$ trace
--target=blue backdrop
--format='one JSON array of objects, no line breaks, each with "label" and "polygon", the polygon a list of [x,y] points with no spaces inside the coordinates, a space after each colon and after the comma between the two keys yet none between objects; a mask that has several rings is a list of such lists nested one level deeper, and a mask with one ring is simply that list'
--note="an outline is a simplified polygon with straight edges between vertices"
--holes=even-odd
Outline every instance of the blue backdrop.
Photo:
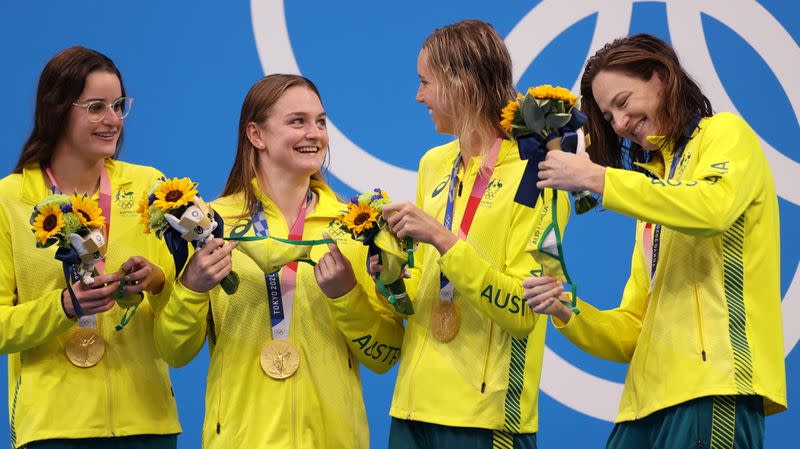
[{"label": "blue backdrop", "polygon": [[[795,321],[800,315],[800,245],[795,231],[800,223],[800,152],[797,147],[800,105],[800,7],[797,2],[774,0],[635,1],[475,0],[406,1],[399,3],[368,1],[186,1],[117,3],[89,0],[78,2],[49,1],[3,2],[0,6],[0,43],[2,50],[0,125],[0,173],[9,173],[30,130],[37,78],[46,61],[62,48],[79,43],[110,55],[122,70],[129,95],[137,98],[126,124],[125,160],[157,166],[170,176],[193,176],[208,199],[220,192],[233,159],[239,110],[244,94],[260,76],[275,71],[304,73],[319,85],[332,125],[330,182],[345,196],[380,185],[397,197],[413,198],[416,163],[425,150],[449,139],[435,133],[425,108],[414,101],[417,86],[416,59],[421,42],[435,27],[464,18],[480,18],[493,23],[511,50],[519,90],[542,82],[574,87],[587,55],[612,38],[644,30],[669,40],[711,99],[715,109],[737,111],[757,130],[770,160],[781,200],[783,317],[790,407],[800,399],[797,380],[800,375],[800,328]],[[602,448],[609,433],[627,366],[588,357],[551,330],[548,336],[540,404],[540,447]],[[569,268],[586,298],[604,309],[617,305],[629,268],[633,222],[610,211],[572,218],[566,239]],[[184,432],[178,441],[181,448],[199,448],[208,355],[204,352],[188,366],[172,372]],[[363,371],[373,448],[386,447],[389,408],[396,369],[382,376]],[[800,411],[792,407],[788,412],[767,419],[767,449],[789,448]],[[0,441],[8,441],[8,427],[1,427]],[[8,421],[7,408],[0,406],[0,420]],[[188,157],[197,160],[191,167],[182,162]],[[6,359],[0,369],[4,381]]]}]

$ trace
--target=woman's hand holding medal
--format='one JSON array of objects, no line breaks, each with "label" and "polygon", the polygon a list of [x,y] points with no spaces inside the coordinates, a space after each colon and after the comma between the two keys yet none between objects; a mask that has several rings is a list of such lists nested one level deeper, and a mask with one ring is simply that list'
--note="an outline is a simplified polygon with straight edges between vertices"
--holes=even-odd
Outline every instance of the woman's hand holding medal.
[{"label": "woman's hand holding medal", "polygon": [[[92,315],[110,310],[115,305],[115,300],[113,296],[119,287],[119,283],[122,278],[120,273],[116,272],[94,276],[94,284],[86,285],[81,279],[71,284],[77,301],[83,309],[85,315]],[[62,303],[65,314],[71,319],[77,317],[68,290],[64,289],[61,296]]]}]

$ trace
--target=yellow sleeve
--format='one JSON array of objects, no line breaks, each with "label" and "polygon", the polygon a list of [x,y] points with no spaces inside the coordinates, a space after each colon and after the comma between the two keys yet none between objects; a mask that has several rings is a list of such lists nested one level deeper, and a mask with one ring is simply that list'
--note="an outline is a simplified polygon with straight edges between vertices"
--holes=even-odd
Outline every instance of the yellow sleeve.
[{"label": "yellow sleeve", "polygon": [[[483,259],[469,242],[459,240],[452,248],[443,255],[439,262],[442,273],[452,282],[458,299],[470,301],[498,325],[516,338],[524,338],[532,332],[538,320],[538,315],[532,312],[524,302],[522,280],[531,274],[531,270],[540,268],[531,255],[524,250],[538,224],[538,220],[551,219],[550,215],[542,216],[539,206],[532,208],[514,204],[512,211],[514,215],[511,225],[505,236],[506,253],[505,267],[501,270],[493,267],[491,263]],[[569,200],[566,192],[559,192],[558,197],[559,213],[558,217],[559,225],[563,230],[569,215]],[[553,190],[547,189],[537,205],[552,202]]]},{"label": "yellow sleeve", "polygon": [[646,271],[643,252],[637,241],[633,252],[631,274],[626,284],[620,306],[615,309],[601,311],[578,298],[577,304],[580,314],[573,314],[567,325],[556,318],[552,318],[554,326],[574,344],[584,351],[600,358],[618,362],[630,362],[636,347],[647,306],[647,296],[649,281]]},{"label": "yellow sleeve", "polygon": [[171,294],[169,299],[155,318],[154,333],[155,344],[159,354],[167,363],[174,367],[181,367],[190,362],[200,351],[206,338],[207,324],[207,316],[209,312],[210,294],[194,292],[181,284],[179,278],[172,282]]},{"label": "yellow sleeve", "polygon": [[[70,329],[75,323],[66,316],[61,301],[62,290],[56,290],[45,292],[37,298],[18,304],[14,260],[10,227],[4,211],[0,207],[0,260],[4,261],[0,265],[0,353],[5,354],[20,352],[37,346]],[[32,237],[30,243],[32,251],[36,251]]]},{"label": "yellow sleeve", "polygon": [[389,303],[377,296],[374,282],[366,270],[359,267],[365,267],[367,251],[366,247],[359,245],[358,251],[350,252],[348,259],[353,267],[358,282],[351,291],[340,297],[329,301],[330,308],[339,329],[346,339],[351,351],[359,362],[374,372],[383,373],[389,370],[398,360],[404,332],[402,321]]},{"label": "yellow sleeve", "polygon": [[679,181],[652,179],[634,171],[606,168],[603,207],[648,222],[663,225],[682,233],[701,236],[708,236],[721,233],[728,229],[760,192],[764,175],[767,171],[766,161],[756,135],[743,119],[731,113],[721,113],[702,123],[706,128],[697,138],[703,138],[699,143],[697,167],[693,176]]}]

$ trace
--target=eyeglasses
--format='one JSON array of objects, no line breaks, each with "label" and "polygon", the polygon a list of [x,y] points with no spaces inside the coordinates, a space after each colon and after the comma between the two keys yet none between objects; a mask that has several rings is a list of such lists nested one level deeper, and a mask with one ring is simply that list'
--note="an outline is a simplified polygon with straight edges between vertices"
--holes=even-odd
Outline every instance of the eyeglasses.
[{"label": "eyeglasses", "polygon": [[102,121],[109,109],[113,111],[117,118],[124,119],[129,113],[134,99],[130,97],[121,97],[109,103],[99,100],[95,100],[82,103],[73,103],[74,106],[78,106],[84,109],[88,116],[89,121],[94,123]]}]

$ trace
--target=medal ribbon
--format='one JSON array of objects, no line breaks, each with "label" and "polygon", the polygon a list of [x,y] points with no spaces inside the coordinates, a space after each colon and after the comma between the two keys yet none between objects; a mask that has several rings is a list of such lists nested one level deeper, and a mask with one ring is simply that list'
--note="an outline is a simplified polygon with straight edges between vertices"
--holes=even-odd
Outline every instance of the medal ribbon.
[{"label": "medal ribbon", "polygon": [[[107,171],[104,166],[100,173],[99,204],[101,212],[105,219],[106,245],[108,245],[111,223],[111,184]],[[83,310],[76,298],[69,282],[67,282],[67,287],[72,300],[74,310],[78,318],[78,323],[81,328],[96,328],[96,315],[84,316]],[[52,186],[54,194],[63,194],[49,166],[45,166],[45,172]],[[104,273],[105,256],[95,266],[99,273]],[[77,273],[73,270],[72,277],[73,282],[78,280],[76,278]]]},{"label": "medal ribbon", "polygon": [[[271,320],[271,331],[273,340],[288,338],[290,322],[293,305],[293,298],[296,282],[298,263],[293,262],[286,265],[277,273],[265,274],[265,280]],[[298,214],[289,231],[289,240],[302,240],[304,225],[308,207],[313,197],[309,190]],[[263,208],[260,204],[258,213],[253,217],[253,221],[259,223],[264,226],[254,226],[256,235],[260,237],[269,237],[268,225]]]},{"label": "medal ribbon", "polygon": [[[498,138],[493,145],[486,157],[485,164],[479,169],[462,218],[458,234],[458,238],[465,241],[473,220],[489,182],[493,174],[503,139]],[[457,174],[462,158],[460,151],[455,160],[449,179],[450,184],[443,223],[446,228],[452,231]],[[443,273],[440,273],[440,301],[452,301],[454,297],[453,286]]]},{"label": "medal ribbon", "polygon": [[[653,281],[659,257],[661,228],[661,224],[656,224],[646,223],[643,234],[643,238],[645,242],[645,250],[647,256],[647,249],[650,248],[651,272],[651,282]],[[667,178],[668,180],[673,178],[677,167],[682,157],[683,152],[691,137],[692,133],[699,123],[700,118],[696,118],[692,124],[685,131],[686,139],[674,152],[669,174]]]}]

